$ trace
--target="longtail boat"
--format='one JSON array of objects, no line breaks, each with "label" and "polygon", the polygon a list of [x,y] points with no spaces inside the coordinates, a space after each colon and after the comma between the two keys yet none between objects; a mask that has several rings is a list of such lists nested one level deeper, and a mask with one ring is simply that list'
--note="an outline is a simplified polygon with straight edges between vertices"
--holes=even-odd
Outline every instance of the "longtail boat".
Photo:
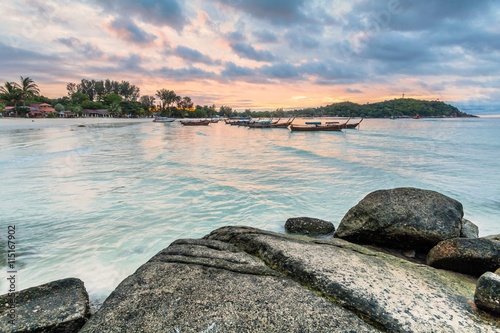
[{"label": "longtail boat", "polygon": [[354,129],[359,126],[359,124],[363,121],[363,117],[359,122],[355,123],[346,123],[346,128],[350,129]]},{"label": "longtail boat", "polygon": [[321,124],[297,125],[291,124],[290,126],[290,130],[293,131],[341,131],[345,126],[350,119],[350,118],[344,123],[337,123]]},{"label": "longtail boat", "polygon": [[183,126],[206,126],[210,124],[211,122],[211,120],[209,119],[207,120],[182,120],[180,121]]},{"label": "longtail boat", "polygon": [[293,118],[289,118],[286,122],[279,123],[279,122],[276,123],[271,126],[273,128],[288,128],[293,122],[295,118],[294,116]]}]

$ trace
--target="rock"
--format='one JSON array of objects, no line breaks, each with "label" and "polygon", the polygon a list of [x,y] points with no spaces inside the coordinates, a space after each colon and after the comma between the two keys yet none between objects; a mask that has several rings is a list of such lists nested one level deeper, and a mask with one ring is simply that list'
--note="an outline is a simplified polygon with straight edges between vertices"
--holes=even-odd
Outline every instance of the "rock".
[{"label": "rock", "polygon": [[475,224],[470,221],[466,219],[463,219],[462,228],[460,233],[460,237],[465,238],[478,238],[479,236],[479,228]]},{"label": "rock", "polygon": [[387,247],[407,249],[413,249],[423,252],[427,252],[442,240],[459,237],[462,226],[463,207],[461,203],[437,192],[413,188],[398,188],[389,190],[381,190],[370,193],[355,206],[350,209],[341,221],[334,236],[352,242],[366,244],[375,244]]},{"label": "rock", "polygon": [[495,274],[500,275],[500,268],[498,268],[495,272]]},{"label": "rock", "polygon": [[81,333],[96,332],[266,332],[373,332],[378,331],[345,308],[331,302],[296,282],[267,267],[263,261],[239,249],[235,246],[221,241],[206,240],[178,240],[155,256],[120,284],[83,328]]},{"label": "rock", "polygon": [[332,234],[335,230],[333,223],[319,219],[315,218],[305,217],[297,217],[293,218],[290,218],[286,221],[285,226],[286,231],[293,233],[303,234],[312,236]]},{"label": "rock", "polygon": [[427,260],[427,264],[433,267],[479,276],[488,271],[494,272],[500,265],[500,243],[486,238],[456,238],[443,241],[436,246],[428,253]]},{"label": "rock", "polygon": [[500,314],[500,276],[496,274],[490,272],[486,272],[478,279],[474,300],[477,306],[480,308],[493,313]]},{"label": "rock", "polygon": [[[364,320],[382,331],[397,332],[498,332],[500,328],[500,317],[487,317],[477,312],[473,302],[476,281],[473,277],[418,264],[338,239],[300,239],[247,227],[224,227],[214,231],[204,238],[233,244],[239,248],[264,260],[266,264],[285,276],[324,297],[351,310]],[[290,298],[290,302],[296,302],[295,298]]]},{"label": "rock", "polygon": [[[13,303],[11,295],[7,294],[0,296],[0,332],[34,332],[67,333],[78,332],[81,327],[85,324],[89,316],[89,300],[83,282],[75,277],[55,281],[39,286],[26,289],[15,293],[15,303]],[[15,304],[15,308],[10,307]]]},{"label": "rock", "polygon": [[500,234],[495,234],[497,235],[490,235],[483,237],[483,238],[498,242],[500,242]]}]

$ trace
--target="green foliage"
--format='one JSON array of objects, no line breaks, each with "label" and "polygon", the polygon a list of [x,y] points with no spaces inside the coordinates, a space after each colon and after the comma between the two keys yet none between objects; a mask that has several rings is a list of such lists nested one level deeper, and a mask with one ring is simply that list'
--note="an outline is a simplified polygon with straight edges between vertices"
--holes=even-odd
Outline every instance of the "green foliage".
[{"label": "green foliage", "polygon": [[55,105],[54,108],[57,112],[64,111],[65,109],[64,105],[63,105],[59,103]]},{"label": "green foliage", "polygon": [[95,102],[90,100],[86,100],[81,103],[81,107],[84,109],[89,109],[93,110],[104,109],[104,104],[101,102]]},{"label": "green foliage", "polygon": [[121,109],[121,114],[126,116],[135,117],[139,117],[143,116],[144,112],[142,106],[140,102],[123,100],[119,104],[119,105]]}]

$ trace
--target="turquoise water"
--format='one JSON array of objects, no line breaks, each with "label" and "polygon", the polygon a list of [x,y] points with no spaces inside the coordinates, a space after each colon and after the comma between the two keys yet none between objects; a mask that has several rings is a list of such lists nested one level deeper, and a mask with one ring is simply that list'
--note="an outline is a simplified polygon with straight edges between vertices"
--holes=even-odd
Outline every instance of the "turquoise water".
[{"label": "turquoise water", "polygon": [[463,202],[466,217],[478,225],[482,236],[500,233],[500,118],[364,120],[360,129],[343,132],[292,132],[282,129],[251,129],[218,123],[205,127],[183,127],[178,123],[164,124],[148,121],[92,120],[0,120],[0,216],[2,255],[1,293],[6,293],[6,238],[8,225],[16,225],[17,290],[73,275],[83,280],[92,299],[103,299],[124,279],[155,254],[178,238],[198,238],[223,225],[247,225],[284,233],[283,225],[288,217],[309,216],[332,221],[336,227],[348,209],[373,190],[405,186],[436,190]]}]

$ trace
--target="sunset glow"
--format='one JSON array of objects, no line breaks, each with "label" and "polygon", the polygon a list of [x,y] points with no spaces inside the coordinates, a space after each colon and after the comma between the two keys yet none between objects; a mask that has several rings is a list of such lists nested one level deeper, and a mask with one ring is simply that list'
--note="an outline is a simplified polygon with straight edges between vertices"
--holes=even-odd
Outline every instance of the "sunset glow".
[{"label": "sunset glow", "polygon": [[500,99],[499,32],[500,4],[488,1],[419,1],[403,0],[371,1],[364,0],[331,2],[298,0],[222,0],[104,1],[25,0],[4,2],[0,9],[0,82],[18,81],[20,76],[28,76],[35,80],[44,96],[55,98],[67,95],[66,84],[84,79],[128,81],[141,88],[140,95],[152,95],[161,88],[173,90],[180,96],[190,96],[196,105],[230,106],[236,110],[316,107],[342,101],[375,102],[404,96],[421,99],[437,99],[460,106],[497,106]]}]

